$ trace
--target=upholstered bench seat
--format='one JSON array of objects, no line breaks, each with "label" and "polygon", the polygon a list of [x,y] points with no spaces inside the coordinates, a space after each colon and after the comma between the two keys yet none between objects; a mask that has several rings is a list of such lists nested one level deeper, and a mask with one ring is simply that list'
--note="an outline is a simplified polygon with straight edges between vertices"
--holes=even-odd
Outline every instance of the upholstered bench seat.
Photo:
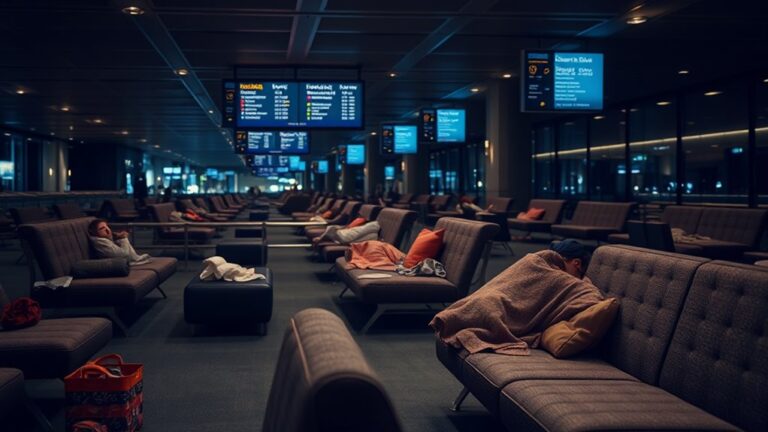
[{"label": "upholstered bench seat", "polygon": [[224,258],[227,262],[234,263],[244,266],[265,266],[267,262],[268,250],[267,245],[258,240],[224,240],[216,245],[216,255]]},{"label": "upholstered bench seat", "polygon": [[143,270],[131,269],[129,275],[124,277],[114,277],[79,279],[73,279],[69,287],[62,290],[60,297],[63,303],[56,306],[113,306],[118,307],[135,304],[159,285],[158,275],[155,271],[148,269]]},{"label": "upholstered bench seat", "polygon": [[162,239],[171,240],[183,240],[186,236],[190,241],[201,242],[206,242],[213,238],[216,232],[214,228],[206,227],[188,227],[186,233],[184,228],[180,227],[172,227],[168,228],[163,228],[158,234]]},{"label": "upholstered bench seat", "polygon": [[259,324],[259,332],[263,334],[266,330],[265,324],[271,319],[273,306],[273,280],[271,271],[265,267],[255,267],[256,272],[265,275],[267,280],[261,279],[245,282],[227,282],[222,280],[210,281],[203,281],[195,276],[184,289],[184,313],[185,321],[191,324],[221,324],[225,323],[242,324]]},{"label": "upholstered bench seat", "polygon": [[[506,386],[502,392],[499,403],[502,422],[511,430],[587,431],[592,430],[661,430],[736,431],[740,429],[661,389],[638,381],[622,380],[569,380],[555,379],[516,381]],[[531,413],[535,413],[535,421],[530,417]]]},{"label": "upholstered bench seat", "polygon": [[739,243],[711,239],[709,240],[700,240],[681,242],[675,242],[675,248],[676,252],[686,254],[702,256],[715,259],[737,260],[748,249],[747,245]]},{"label": "upholstered bench seat", "polygon": [[345,256],[346,252],[349,248],[349,246],[340,244],[330,243],[326,244],[320,243],[319,247],[322,246],[322,254],[324,262],[335,262],[339,258]]},{"label": "upholstered bench seat", "polygon": [[763,261],[759,261],[755,262],[755,265],[763,267],[768,267],[768,260],[761,260]]},{"label": "upholstered bench seat", "polygon": [[44,319],[34,326],[21,329],[0,331],[0,367],[8,367],[22,370],[27,378],[38,378],[43,379],[60,378],[81,366],[109,342],[112,336],[112,325],[109,320],[102,318],[63,318],[59,319]]},{"label": "upholstered bench seat", "polygon": [[155,272],[158,279],[158,283],[161,283],[169,278],[176,272],[178,264],[178,259],[171,257],[152,257],[151,261],[146,264],[138,265],[130,267],[134,270],[149,270]]},{"label": "upholstered bench seat", "polygon": [[615,244],[619,244],[630,245],[631,243],[629,234],[625,233],[615,233],[608,235],[607,240],[610,243]]}]

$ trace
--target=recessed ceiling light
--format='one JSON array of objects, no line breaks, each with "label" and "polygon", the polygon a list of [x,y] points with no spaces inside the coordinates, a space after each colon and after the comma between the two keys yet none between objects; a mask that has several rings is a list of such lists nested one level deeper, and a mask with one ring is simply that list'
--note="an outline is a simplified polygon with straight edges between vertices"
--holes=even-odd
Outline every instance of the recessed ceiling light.
[{"label": "recessed ceiling light", "polygon": [[189,71],[187,69],[183,68],[180,68],[176,70],[176,74],[180,76],[184,76],[188,75]]},{"label": "recessed ceiling light", "polygon": [[394,78],[398,76],[396,72],[390,72],[386,75],[389,76],[387,77]]},{"label": "recessed ceiling light", "polygon": [[656,104],[656,105],[661,106],[667,106],[671,104],[671,102],[669,101],[658,101]]},{"label": "recessed ceiling light", "polygon": [[147,139],[146,138],[143,138],[139,139],[139,142],[144,143],[148,142],[147,141]]},{"label": "recessed ceiling light", "polygon": [[508,79],[512,77],[512,74],[510,73],[504,73],[501,78]]},{"label": "recessed ceiling light", "polygon": [[23,88],[19,88],[15,90],[16,94],[21,95],[22,95],[26,94],[26,90],[22,89]]},{"label": "recessed ceiling light", "polygon": [[627,24],[634,25],[642,24],[646,22],[647,22],[647,17],[639,15],[628,18],[626,21]]},{"label": "recessed ceiling light", "polygon": [[72,125],[70,125],[69,128],[70,131],[73,131],[74,130],[74,126]]},{"label": "recessed ceiling light", "polygon": [[762,81],[765,83],[768,83],[768,78],[766,78]]},{"label": "recessed ceiling light", "polygon": [[592,118],[595,120],[601,120],[605,118],[603,115],[596,115]]},{"label": "recessed ceiling light", "polygon": [[474,93],[476,93],[480,91],[480,89],[475,87],[476,88],[471,88],[470,91]]},{"label": "recessed ceiling light", "polygon": [[52,136],[55,136],[55,133],[54,132],[50,132],[51,137]]},{"label": "recessed ceiling light", "polygon": [[6,137],[10,137],[11,135],[12,134],[8,132],[4,132],[4,134]]},{"label": "recessed ceiling light", "polygon": [[683,69],[676,72],[680,75],[687,75],[691,72],[689,70]]},{"label": "recessed ceiling light", "polygon": [[705,96],[714,96],[722,94],[722,91],[713,90],[704,93]]},{"label": "recessed ceiling light", "polygon": [[209,109],[208,112],[209,114],[213,114],[214,112],[214,110],[213,109]]},{"label": "recessed ceiling light", "polygon": [[96,118],[92,120],[93,123],[98,124],[102,124],[103,122],[103,120],[99,118]]},{"label": "recessed ceiling light", "polygon": [[68,106],[63,106],[59,109],[64,112],[69,112],[71,108]]},{"label": "recessed ceiling light", "polygon": [[157,149],[159,149],[161,146],[157,144],[156,143],[153,147]]},{"label": "recessed ceiling light", "polygon": [[378,134],[377,133],[376,131],[372,131],[371,133],[370,131],[370,135],[374,136]]},{"label": "recessed ceiling light", "polygon": [[32,138],[27,138],[27,141],[32,141]]},{"label": "recessed ceiling light", "polygon": [[129,6],[122,9],[122,12],[129,15],[135,16],[144,14],[145,11],[141,8],[137,6]]},{"label": "recessed ceiling light", "polygon": [[69,137],[69,141],[74,141],[74,138],[73,137]]},{"label": "recessed ceiling light", "polygon": [[128,135],[129,133],[129,131],[127,130],[124,130],[120,131],[120,134],[123,135]]}]

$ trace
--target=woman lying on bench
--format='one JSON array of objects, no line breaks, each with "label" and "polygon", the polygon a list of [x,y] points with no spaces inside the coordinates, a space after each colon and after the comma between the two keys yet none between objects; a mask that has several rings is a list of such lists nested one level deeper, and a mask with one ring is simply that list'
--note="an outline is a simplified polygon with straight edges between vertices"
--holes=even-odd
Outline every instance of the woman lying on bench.
[{"label": "woman lying on bench", "polygon": [[90,236],[90,240],[97,254],[101,258],[123,258],[127,259],[130,265],[137,265],[149,263],[152,258],[147,254],[138,254],[131,245],[128,239],[128,232],[122,231],[113,233],[105,220],[101,219],[95,219],[88,225],[88,232]]}]

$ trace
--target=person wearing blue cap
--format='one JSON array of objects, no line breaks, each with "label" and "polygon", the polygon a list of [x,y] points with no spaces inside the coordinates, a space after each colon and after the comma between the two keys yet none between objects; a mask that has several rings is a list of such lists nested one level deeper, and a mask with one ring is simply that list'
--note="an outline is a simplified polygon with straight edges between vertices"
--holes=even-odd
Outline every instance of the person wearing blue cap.
[{"label": "person wearing blue cap", "polygon": [[583,279],[590,262],[591,254],[583,244],[573,239],[565,239],[561,241],[553,241],[550,245],[549,249],[558,253],[565,261],[566,272],[580,279]]}]

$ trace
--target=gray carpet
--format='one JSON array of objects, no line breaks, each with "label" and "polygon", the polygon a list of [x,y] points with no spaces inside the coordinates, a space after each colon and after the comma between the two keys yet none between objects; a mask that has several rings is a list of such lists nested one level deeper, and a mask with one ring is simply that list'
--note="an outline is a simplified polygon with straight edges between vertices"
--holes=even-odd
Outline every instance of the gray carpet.
[{"label": "gray carpet", "polygon": [[[274,312],[267,335],[262,337],[233,329],[223,332],[204,329],[194,335],[183,319],[183,288],[200,267],[200,261],[191,261],[188,269],[182,268],[163,286],[169,297],[166,301],[156,292],[150,294],[126,319],[130,325],[130,337],[115,337],[102,353],[119,353],[128,361],[144,363],[145,369],[145,425],[142,430],[147,432],[240,431],[260,430],[281,340],[289,319],[297,311],[311,307],[325,308],[340,315],[353,329],[361,326],[371,311],[352,300],[337,301],[336,296],[343,286],[320,276],[330,265],[309,260],[310,253],[303,249],[270,249],[269,264],[275,279]],[[433,335],[426,326],[430,315],[386,315],[365,335],[353,334],[391,396],[406,431],[500,431],[504,429],[473,397],[469,397],[461,413],[452,413],[448,406],[462,387],[435,357]],[[0,281],[11,297],[23,296],[29,285],[26,265],[14,264],[21,252],[16,244],[8,243],[0,249]],[[63,430],[63,386],[58,382],[35,382],[29,385],[29,391],[52,420],[57,430]],[[510,265],[515,258],[499,246],[494,250],[488,269],[489,278]],[[269,234],[270,242],[304,242],[288,228],[272,228]],[[546,243],[513,243],[516,256],[544,248]]]}]

